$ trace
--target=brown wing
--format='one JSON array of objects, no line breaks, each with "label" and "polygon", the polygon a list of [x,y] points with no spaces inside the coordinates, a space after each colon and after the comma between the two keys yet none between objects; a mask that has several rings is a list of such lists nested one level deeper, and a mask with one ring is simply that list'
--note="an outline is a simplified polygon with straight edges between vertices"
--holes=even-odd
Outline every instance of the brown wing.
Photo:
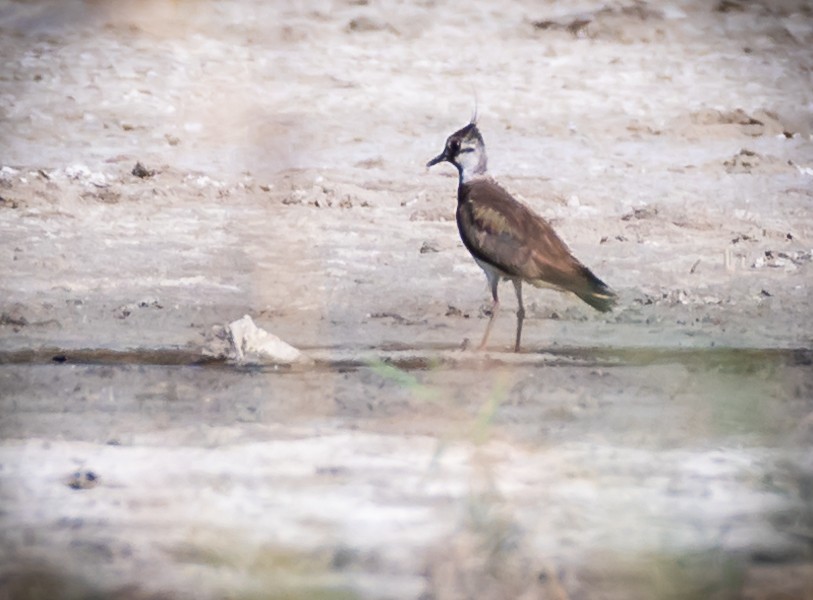
[{"label": "brown wing", "polygon": [[457,216],[458,225],[464,244],[475,257],[494,265],[507,274],[529,280],[541,280],[552,285],[569,289],[571,280],[580,277],[582,265],[571,253],[567,246],[544,219],[516,200],[492,180],[483,178],[461,185]]},{"label": "brown wing", "polygon": [[586,267],[575,258],[547,221],[519,202],[492,180],[483,178],[460,185],[458,192],[457,222],[462,240],[474,257],[493,265],[508,275],[522,278],[536,285],[549,285],[575,293],[583,300],[598,310],[605,311],[613,307],[616,299],[615,294]]}]

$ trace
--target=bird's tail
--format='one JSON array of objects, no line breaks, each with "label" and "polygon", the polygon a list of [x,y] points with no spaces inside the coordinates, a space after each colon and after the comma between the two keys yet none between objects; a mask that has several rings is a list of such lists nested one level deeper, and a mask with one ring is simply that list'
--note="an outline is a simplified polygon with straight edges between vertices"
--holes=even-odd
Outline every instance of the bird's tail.
[{"label": "bird's tail", "polygon": [[610,311],[615,305],[618,299],[616,294],[602,281],[597,277],[586,267],[582,266],[582,273],[584,277],[583,285],[579,286],[572,290],[578,297],[595,309],[602,312]]}]

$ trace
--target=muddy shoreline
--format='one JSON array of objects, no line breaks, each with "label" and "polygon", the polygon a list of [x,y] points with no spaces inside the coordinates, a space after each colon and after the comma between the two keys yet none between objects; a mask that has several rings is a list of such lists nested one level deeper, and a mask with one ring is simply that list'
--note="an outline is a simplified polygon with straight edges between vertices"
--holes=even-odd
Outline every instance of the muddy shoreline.
[{"label": "muddy shoreline", "polygon": [[[813,599],[813,296],[810,291],[813,238],[813,58],[813,14],[808,2],[531,2],[450,4],[316,0],[296,3],[36,1],[0,3],[0,484],[0,598],[227,598],[502,599]],[[423,168],[449,134],[470,119],[475,95],[491,172],[509,191],[548,219],[581,260],[620,294],[618,309],[603,315],[549,290],[527,290],[523,353],[509,353],[514,331],[510,288],[486,353],[464,350],[482,335],[490,302],[482,273],[463,248],[454,225],[455,173]],[[223,331],[243,316],[308,354],[313,362],[292,366],[236,364]]]}]

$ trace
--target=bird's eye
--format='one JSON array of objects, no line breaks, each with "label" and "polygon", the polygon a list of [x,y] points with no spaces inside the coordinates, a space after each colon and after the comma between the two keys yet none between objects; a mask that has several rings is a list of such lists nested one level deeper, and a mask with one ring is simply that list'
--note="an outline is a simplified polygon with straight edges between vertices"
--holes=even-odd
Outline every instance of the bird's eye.
[{"label": "bird's eye", "polygon": [[457,152],[460,148],[460,141],[455,139],[454,139],[449,142],[450,151],[451,149],[453,152]]}]

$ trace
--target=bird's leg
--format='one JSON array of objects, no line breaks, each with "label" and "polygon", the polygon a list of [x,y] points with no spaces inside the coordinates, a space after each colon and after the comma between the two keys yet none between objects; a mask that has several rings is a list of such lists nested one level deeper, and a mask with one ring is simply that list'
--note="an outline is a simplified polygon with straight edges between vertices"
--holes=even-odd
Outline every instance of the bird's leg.
[{"label": "bird's leg", "polygon": [[522,297],[522,280],[518,279],[514,279],[513,282],[517,298],[518,308],[516,313],[517,317],[517,322],[515,346],[515,352],[519,352],[520,348],[522,329],[525,312]]},{"label": "bird's leg", "polygon": [[491,315],[481,342],[476,350],[481,350],[485,347],[490,334],[491,328],[499,310],[498,287],[499,277],[488,277],[493,299],[491,310]]}]

